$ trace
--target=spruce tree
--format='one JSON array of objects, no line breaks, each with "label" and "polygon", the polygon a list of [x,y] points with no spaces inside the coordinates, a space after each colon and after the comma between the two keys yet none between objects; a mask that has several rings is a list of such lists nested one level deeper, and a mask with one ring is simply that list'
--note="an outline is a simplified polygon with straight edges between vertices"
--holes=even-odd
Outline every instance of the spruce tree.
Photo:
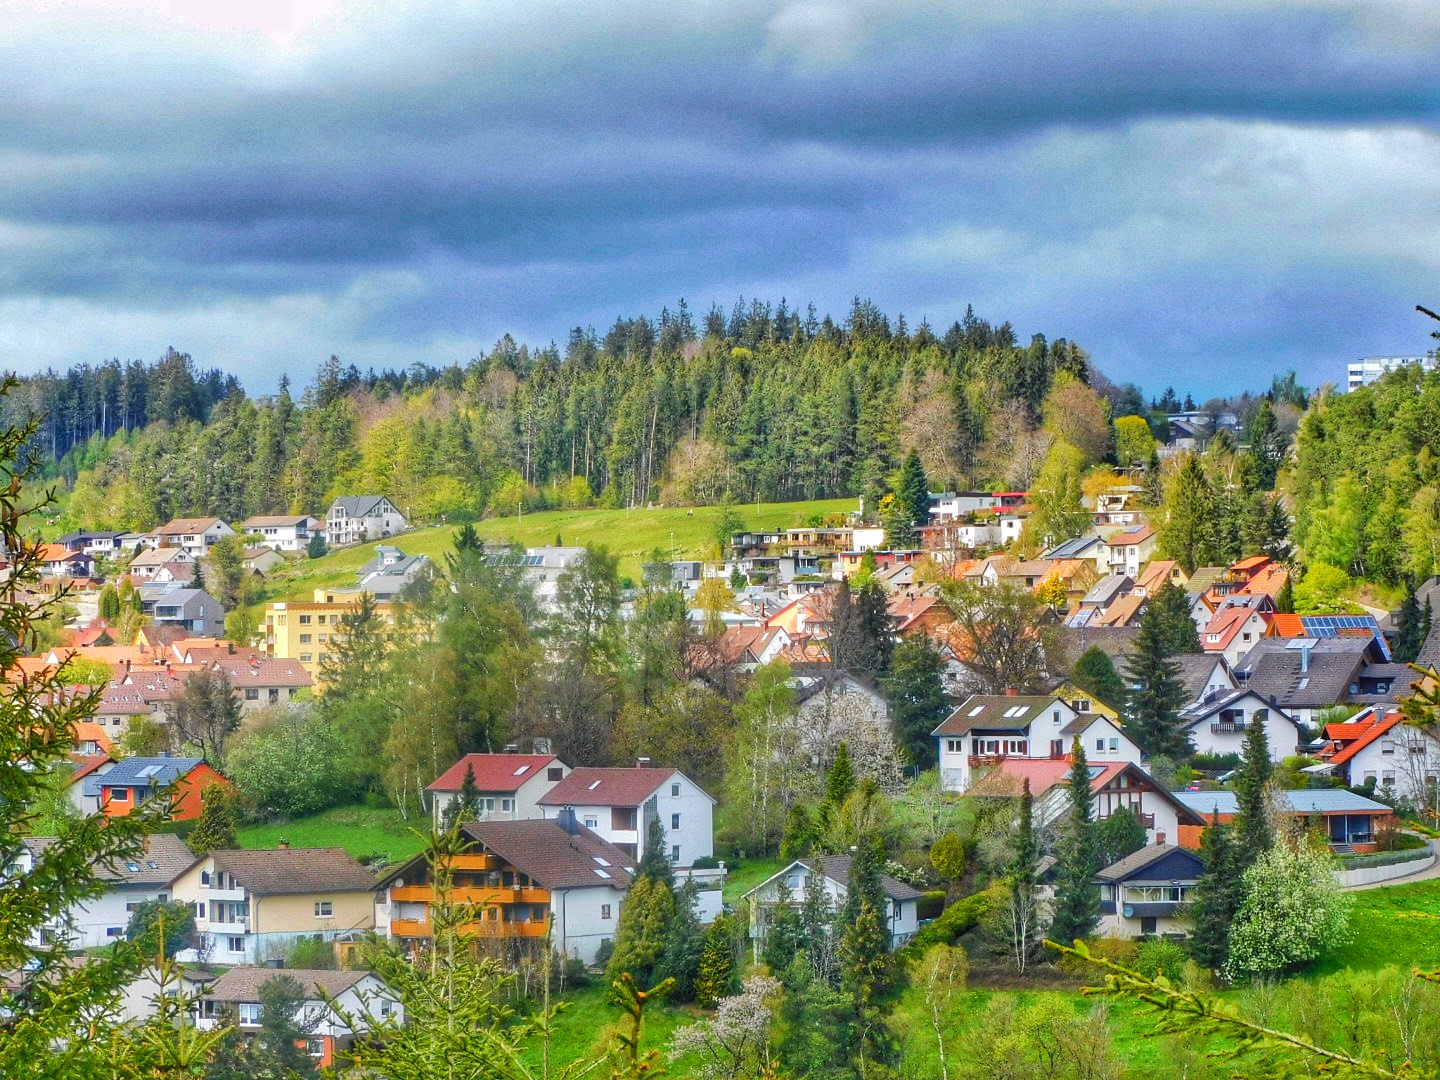
[{"label": "spruce tree", "polygon": [[1424,618],[1414,590],[1408,592],[1399,610],[1396,622],[1397,630],[1392,647],[1392,656],[1395,663],[1408,664],[1414,662],[1424,642],[1422,635]]},{"label": "spruce tree", "polygon": [[1188,453],[1166,486],[1159,526],[1159,549],[1163,557],[1175,559],[1188,575],[1198,567],[1211,564],[1215,556],[1214,547],[1215,501],[1199,457]]},{"label": "spruce tree", "polygon": [[664,827],[657,814],[650,814],[647,821],[644,849],[637,867],[637,873],[655,882],[663,883],[673,894],[676,886],[673,867],[666,848]]},{"label": "spruce tree", "polygon": [[1237,813],[1235,821],[1235,870],[1237,876],[1252,864],[1258,856],[1272,846],[1275,839],[1271,825],[1267,790],[1274,773],[1265,725],[1252,722],[1245,732],[1241,761],[1232,783],[1237,799]]},{"label": "spruce tree", "polygon": [[713,1009],[722,998],[729,996],[733,990],[735,974],[735,961],[728,921],[724,915],[719,915],[705,933],[698,969],[694,979],[695,999],[700,1006]]},{"label": "spruce tree", "polygon": [[1110,865],[1144,847],[1147,842],[1147,832],[1138,815],[1130,807],[1120,807],[1098,826],[1099,861],[1102,867]]},{"label": "spruce tree", "polygon": [[223,786],[213,782],[205,787],[201,795],[201,811],[187,839],[187,844],[197,857],[216,850],[232,850],[239,847],[236,835],[236,824],[229,795]]},{"label": "spruce tree", "polygon": [[1033,819],[1033,796],[1027,777],[1022,788],[1013,858],[1008,868],[1006,882],[1008,889],[1009,907],[1004,926],[1008,943],[1018,971],[1023,973],[1030,957],[1041,938],[1040,917],[1037,889],[1039,854]]},{"label": "spruce tree", "polygon": [[1288,573],[1285,580],[1275,597],[1276,612],[1293,615],[1294,609],[1293,573]]},{"label": "spruce tree", "polygon": [[793,894],[783,878],[779,884],[776,901],[769,911],[770,918],[761,953],[761,958],[774,974],[778,975],[786,970],[797,954],[807,947],[804,916],[796,904]]},{"label": "spruce tree", "polygon": [[1131,685],[1126,713],[1126,733],[1149,756],[1161,755],[1177,762],[1188,761],[1195,751],[1187,735],[1180,728],[1179,713],[1185,703],[1179,665],[1173,660],[1164,636],[1166,629],[1163,618],[1153,618],[1148,611],[1142,621],[1135,652],[1128,660],[1126,668]]},{"label": "spruce tree", "polygon": [[907,637],[895,648],[889,674],[884,681],[884,689],[891,706],[892,721],[898,742],[908,755],[912,764],[921,770],[934,767],[937,757],[937,742],[931,733],[949,712],[942,681],[942,662],[939,652],[926,634],[917,633]]},{"label": "spruce tree", "polygon": [[675,901],[670,889],[662,882],[656,882],[642,874],[633,879],[621,909],[616,931],[614,950],[607,968],[607,982],[615,982],[622,973],[629,972],[639,986],[651,986],[664,950],[675,914]]},{"label": "spruce tree", "polygon": [[1195,887],[1188,910],[1193,932],[1188,944],[1194,961],[1210,971],[1222,970],[1228,957],[1230,929],[1238,906],[1240,872],[1235,864],[1231,826],[1220,823],[1217,811],[1201,835],[1200,856],[1206,867]]},{"label": "spruce tree", "polygon": [[1097,851],[1096,827],[1093,820],[1090,770],[1078,735],[1072,743],[1071,766],[1067,779],[1068,812],[1060,824],[1057,850],[1056,887],[1049,937],[1061,944],[1069,944],[1094,934],[1100,915],[1100,891],[1096,876],[1100,869]]},{"label": "spruce tree", "polygon": [[266,980],[259,989],[261,1007],[260,1028],[250,1050],[252,1074],[258,1077],[285,1077],[289,1080],[308,1080],[319,1076],[317,1064],[306,1049],[307,1037],[313,1029],[315,1023],[301,1019],[300,1013],[307,996],[307,989],[293,976],[281,973]]},{"label": "spruce tree", "polygon": [[1073,673],[1075,685],[1108,706],[1119,711],[1125,706],[1127,694],[1125,683],[1115,668],[1112,658],[1099,645],[1091,645],[1077,660]]},{"label": "spruce tree", "polygon": [[838,745],[835,757],[826,775],[826,800],[834,810],[838,810],[854,790],[856,786],[856,777],[851,763],[847,742],[841,741]]},{"label": "spruce tree", "polygon": [[1190,614],[1190,602],[1185,590],[1173,582],[1168,581],[1158,589],[1146,605],[1142,623],[1147,619],[1155,623],[1158,635],[1168,655],[1199,653],[1202,649],[1195,624]]}]

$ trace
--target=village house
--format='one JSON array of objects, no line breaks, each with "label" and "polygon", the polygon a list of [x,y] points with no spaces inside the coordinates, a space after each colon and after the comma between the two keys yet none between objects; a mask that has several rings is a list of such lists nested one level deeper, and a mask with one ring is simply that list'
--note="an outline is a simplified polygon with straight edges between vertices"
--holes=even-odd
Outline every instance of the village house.
[{"label": "village house", "polygon": [[219,518],[177,518],[145,535],[143,542],[150,548],[176,547],[183,550],[195,559],[204,558],[214,544],[226,537],[236,535],[236,530]]},{"label": "village house", "polygon": [[98,812],[108,818],[128,815],[167,788],[174,788],[172,819],[176,821],[189,820],[199,816],[201,796],[205,788],[214,783],[229,787],[229,782],[201,758],[162,756],[155,757],[131,757],[122,759],[106,770],[88,776],[82,781],[84,797],[98,800]]},{"label": "village house", "polygon": [[[462,825],[462,834],[475,845],[469,851],[447,857],[444,868],[451,878],[449,895],[440,899],[474,906],[478,917],[461,931],[497,949],[539,949],[546,940],[562,955],[593,964],[605,943],[614,941],[621,908],[634,871],[634,856],[613,846],[580,823],[567,807],[556,818],[484,821]],[[387,872],[380,880],[374,920],[381,932],[412,949],[434,940],[431,906],[436,900],[434,871],[422,854]],[[710,907],[718,910],[718,893]]]},{"label": "village house", "polygon": [[1107,572],[1113,574],[1125,574],[1133,580],[1140,576],[1141,567],[1152,559],[1157,540],[1155,530],[1148,524],[1135,525],[1109,536],[1104,542],[1106,550]]},{"label": "village house", "polygon": [[270,548],[278,552],[302,552],[306,550],[312,537],[321,524],[320,520],[310,514],[296,515],[259,515],[250,517],[239,523],[238,528],[250,542]]},{"label": "village house", "polygon": [[[169,899],[168,887],[173,880],[197,860],[178,835],[155,832],[144,837],[144,850],[129,859],[113,859],[92,865],[89,876],[105,885],[104,893],[93,899],[74,903],[48,925],[45,932],[46,940],[62,940],[71,950],[103,947],[123,938],[132,914],[140,903]],[[27,837],[22,841],[28,853],[27,868],[32,869],[37,862],[43,863],[45,852],[54,842],[54,837]]]},{"label": "village house", "polygon": [[1183,938],[1188,935],[1189,923],[1184,910],[1206,866],[1194,852],[1170,843],[1149,844],[1104,869],[1097,876],[1101,891],[1099,933],[1105,937],[1132,938],[1160,935]]},{"label": "village house", "polygon": [[1223,656],[1233,669],[1261,638],[1271,635],[1271,612],[1263,609],[1267,605],[1274,610],[1267,597],[1237,597],[1227,600],[1205,625],[1200,634],[1201,647],[1204,652]]},{"label": "village house", "polygon": [[205,636],[218,636],[224,633],[224,609],[220,601],[202,589],[156,585],[143,585],[140,590],[143,609],[156,628],[173,627],[183,629],[188,635]]},{"label": "village house", "polygon": [[[788,892],[791,903],[798,908],[804,903],[807,892],[817,884],[826,897],[832,911],[839,912],[845,904],[849,890],[852,855],[837,855],[798,859],[747,892],[741,898],[750,914],[749,933],[757,960],[773,919],[774,910],[784,892]],[[919,929],[918,902],[924,893],[903,882],[882,873],[880,883],[888,901],[887,910],[879,913],[893,949],[903,946]]]},{"label": "village house", "polygon": [[[147,548],[135,554],[128,565],[127,572],[135,582],[142,582],[156,580],[175,580],[174,567],[183,565],[190,570],[185,579],[189,581],[197,558],[184,549],[175,547],[153,549]],[[172,570],[167,578],[160,578],[161,570]]]},{"label": "village house", "polygon": [[[1089,763],[1094,820],[1103,821],[1122,806],[1134,812],[1146,830],[1148,843],[1177,842],[1181,825],[1204,825],[1204,819],[1157,783],[1139,765],[1132,762]],[[1072,763],[1067,759],[1033,760],[1010,758],[1001,762],[965,794],[967,798],[1018,798],[1027,782],[1032,796],[1034,821],[1037,827],[1044,828],[1059,820],[1067,811],[1069,803],[1068,778]]]},{"label": "village house", "polygon": [[38,549],[39,561],[39,570],[42,577],[54,579],[73,578],[90,578],[94,571],[94,558],[84,551],[72,550],[59,543],[41,544]]},{"label": "village house", "polygon": [[431,562],[427,555],[406,555],[400,548],[393,545],[376,545],[374,557],[357,571],[356,591],[369,593],[379,600],[394,600],[403,589],[429,570]]},{"label": "village house", "polygon": [[987,770],[1010,758],[1060,758],[1069,752],[1070,744],[1061,731],[1080,715],[1063,699],[1054,695],[986,695],[972,694],[931,733],[938,741],[941,784],[944,790],[964,793]]},{"label": "village house", "polygon": [[374,876],[341,848],[291,848],[284,846],[274,849],[213,851],[175,878],[171,885],[172,899],[189,904],[194,911],[200,956],[221,964],[259,963],[282,956],[301,937],[328,940],[374,928]]},{"label": "village house", "polygon": [[242,553],[241,560],[242,568],[248,573],[255,575],[263,575],[284,564],[284,558],[275,548],[264,545],[259,545],[245,548]]},{"label": "village house", "polygon": [[[1259,641],[1235,667],[1235,675],[1245,687],[1273,702],[1298,722],[1314,723],[1321,712],[1331,707],[1357,700],[1363,691],[1362,672],[1373,665],[1388,663],[1389,655],[1368,632],[1358,636],[1288,638],[1272,637]],[[1409,680],[1403,677],[1387,683],[1385,699],[1393,703],[1408,692]]]},{"label": "village house", "polygon": [[54,541],[72,551],[81,552],[94,558],[115,557],[123,552],[125,537],[133,535],[117,531],[74,531],[59,537]]},{"label": "village house", "polygon": [[384,539],[408,530],[410,526],[405,517],[387,497],[377,495],[338,497],[328,510],[325,525],[327,545],[333,548],[355,543]]},{"label": "village house", "polygon": [[1189,706],[1180,713],[1181,731],[1189,737],[1197,753],[1209,755],[1242,754],[1247,731],[1258,723],[1265,728],[1271,760],[1277,763],[1299,752],[1303,738],[1296,722],[1275,704],[1250,689],[1230,691],[1220,690]]},{"label": "village house", "polygon": [[580,824],[637,860],[643,857],[650,819],[659,820],[670,861],[676,867],[690,867],[697,860],[713,857],[713,809],[717,801],[677,769],[653,767],[645,759],[635,768],[575,768],[537,801],[545,818],[556,819],[567,809],[572,810]]},{"label": "village house", "polygon": [[431,795],[433,819],[438,827],[451,803],[459,797],[467,772],[471,774],[479,799],[478,820],[529,819],[543,817],[537,802],[572,770],[560,758],[549,754],[475,753],[465,755],[426,788]]},{"label": "village house", "polygon": [[1344,723],[1325,725],[1323,746],[1318,754],[1320,764],[1312,770],[1331,776],[1352,787],[1369,787],[1385,793],[1386,797],[1432,807],[1437,801],[1437,787],[1440,783],[1440,741],[1427,729],[1407,724],[1399,709],[1385,706],[1368,706]]},{"label": "village house", "polygon": [[244,713],[294,700],[298,694],[313,687],[315,679],[298,660],[276,659],[235,650],[233,644],[218,647],[186,649],[183,666],[173,670],[184,679],[203,668],[218,673],[223,672],[229,680]]},{"label": "village house", "polygon": [[262,989],[270,979],[285,975],[298,981],[306,994],[293,1019],[305,1030],[306,1050],[320,1068],[333,1067],[356,1040],[387,1021],[404,1022],[403,1005],[379,977],[370,971],[282,968],[243,965],[231,967],[212,980],[197,1001],[196,1029],[209,1032],[221,1023],[225,1010],[233,1010],[242,1037],[252,1037],[259,1032],[262,1016]]}]

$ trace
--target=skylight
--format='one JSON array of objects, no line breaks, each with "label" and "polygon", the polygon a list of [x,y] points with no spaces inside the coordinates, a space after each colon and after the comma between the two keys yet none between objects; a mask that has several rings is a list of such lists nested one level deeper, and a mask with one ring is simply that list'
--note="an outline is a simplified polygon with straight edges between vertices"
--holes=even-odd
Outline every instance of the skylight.
[{"label": "skylight", "polygon": [[607,860],[599,856],[592,856],[594,861],[601,866],[606,867],[612,865]]},{"label": "skylight", "polygon": [[517,776],[522,776],[530,769],[530,765],[522,765],[515,769],[512,775]]},{"label": "skylight", "polygon": [[597,868],[592,868],[594,872],[599,877],[606,880],[612,880],[611,875],[605,870]]},{"label": "skylight", "polygon": [[1028,706],[1013,706],[1009,709],[1007,709],[1003,715],[1007,718],[1013,718],[1025,714],[1028,710]]},{"label": "skylight", "polygon": [[597,779],[588,785],[587,790],[592,791],[599,787],[602,781]]},{"label": "skylight", "polygon": [[978,715],[984,711],[985,707],[984,705],[979,705],[972,709],[968,714],[969,717],[973,717]]}]

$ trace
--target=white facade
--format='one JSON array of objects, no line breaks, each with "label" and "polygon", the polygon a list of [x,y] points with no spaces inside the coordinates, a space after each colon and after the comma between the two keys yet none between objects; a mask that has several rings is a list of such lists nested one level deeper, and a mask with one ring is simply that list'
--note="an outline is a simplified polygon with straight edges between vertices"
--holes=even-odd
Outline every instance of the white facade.
[{"label": "white facade", "polygon": [[1207,653],[1223,656],[1232,668],[1238,666],[1240,662],[1254,647],[1257,642],[1267,634],[1268,624],[1260,612],[1250,609],[1247,616],[1226,640],[1225,633],[1211,632],[1211,628],[1222,613],[1233,609],[1221,608],[1201,634],[1202,649]]},{"label": "white facade", "polygon": [[[789,889],[792,905],[802,905],[811,877],[817,877],[833,911],[838,912],[846,902],[848,889],[831,877],[812,869],[803,861],[797,860],[746,894],[751,918],[751,935],[758,945],[768,928],[770,911],[778,901],[782,882]],[[905,944],[919,929],[917,897],[907,895],[902,898],[887,895],[887,910],[884,914],[884,921],[890,935],[892,949]]]},{"label": "white facade", "polygon": [[1087,760],[1093,764],[1106,764],[1121,761],[1139,765],[1143,757],[1142,751],[1120,728],[1115,722],[1101,715],[1087,714],[1095,717],[1080,735]]},{"label": "white facade", "polygon": [[1059,697],[1055,697],[1027,726],[1008,731],[977,730],[958,735],[937,735],[939,771],[943,790],[964,793],[984,770],[986,764],[1007,758],[1046,759],[1062,756],[1070,751],[1070,741],[1063,730],[1081,714]]},{"label": "white facade", "polygon": [[197,559],[205,557],[212,546],[225,537],[236,535],[236,530],[221,519],[202,519],[186,520],[180,519],[156,530],[145,537],[143,542],[153,550],[165,546],[178,548]]},{"label": "white facade", "polygon": [[1183,728],[1190,736],[1198,754],[1242,754],[1247,729],[1257,722],[1264,726],[1272,760],[1277,763],[1297,753],[1301,738],[1298,726],[1288,715],[1257,694],[1248,692],[1241,695],[1219,699],[1207,708],[1202,708],[1200,716],[1182,715]]},{"label": "white facade", "polygon": [[565,889],[552,891],[551,907],[552,923],[552,940],[556,949],[566,956],[577,956],[587,964],[594,962],[603,942],[615,939],[621,905],[626,894],[612,885],[598,885],[594,887]]},{"label": "white facade", "polygon": [[[499,792],[480,791],[481,809],[474,820],[514,820],[537,819],[546,817],[537,802],[572,770],[556,757],[548,766],[538,769],[536,773],[513,791]],[[432,791],[433,818],[438,826],[451,802],[459,798],[459,791]],[[559,776],[551,780],[551,770],[559,770]]]},{"label": "white facade", "polygon": [[1402,366],[1418,365],[1427,370],[1435,368],[1436,360],[1431,356],[1377,356],[1362,358],[1347,364],[1347,392],[1352,391],[1376,381],[1383,375]]},{"label": "white facade", "polygon": [[1386,789],[1396,797],[1420,803],[1435,800],[1435,784],[1440,778],[1440,742],[1421,729],[1402,723],[1393,727],[1355,753],[1345,765],[1352,786],[1363,786],[1369,779],[1374,778],[1378,790]]},{"label": "white facade", "polygon": [[852,550],[859,552],[875,549],[885,549],[885,531],[884,527],[862,526],[856,526],[852,531]]},{"label": "white facade", "polygon": [[[652,813],[657,816],[663,829],[670,862],[677,867],[689,867],[696,859],[713,857],[713,809],[716,801],[676,769],[668,774],[642,806],[618,806],[607,804],[572,803],[577,822],[594,832],[602,839],[634,855],[637,860],[643,857],[647,816]],[[556,818],[562,808],[554,805],[541,806],[543,817]]]},{"label": "white facade", "polygon": [[256,517],[240,523],[240,528],[255,545],[267,546],[276,551],[304,552],[312,536],[321,523],[316,517],[306,515],[297,518],[287,517]]},{"label": "white facade", "polygon": [[333,547],[386,538],[408,530],[410,524],[389,499],[382,497],[349,497],[337,499],[328,510],[325,526],[327,545]]}]

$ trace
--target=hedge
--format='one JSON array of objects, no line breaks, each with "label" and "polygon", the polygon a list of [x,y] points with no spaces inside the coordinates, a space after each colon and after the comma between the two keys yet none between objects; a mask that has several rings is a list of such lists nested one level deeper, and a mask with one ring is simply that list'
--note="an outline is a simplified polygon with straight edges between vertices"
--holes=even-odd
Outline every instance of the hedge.
[{"label": "hedge", "polygon": [[1428,845],[1423,848],[1378,853],[1340,856],[1343,870],[1355,870],[1399,864],[1428,857],[1430,851]]},{"label": "hedge", "polygon": [[918,954],[936,944],[953,944],[955,940],[975,927],[989,913],[997,895],[996,890],[989,890],[962,899],[951,905],[937,918],[920,929],[904,947],[903,951]]}]

